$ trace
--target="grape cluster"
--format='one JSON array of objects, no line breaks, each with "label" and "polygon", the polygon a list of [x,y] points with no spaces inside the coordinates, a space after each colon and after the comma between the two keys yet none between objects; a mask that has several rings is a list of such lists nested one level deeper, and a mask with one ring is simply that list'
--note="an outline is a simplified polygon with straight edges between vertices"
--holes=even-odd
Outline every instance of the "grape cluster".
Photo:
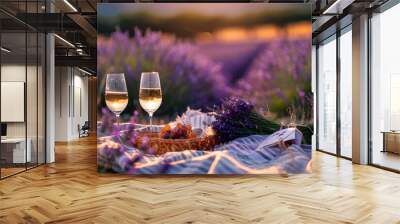
[{"label": "grape cluster", "polygon": [[175,128],[171,128],[171,126],[167,124],[161,129],[160,134],[159,134],[161,138],[166,139],[187,139],[194,138],[196,137],[195,133],[193,133],[191,125],[188,124],[184,125],[180,124],[182,123],[178,123]]}]

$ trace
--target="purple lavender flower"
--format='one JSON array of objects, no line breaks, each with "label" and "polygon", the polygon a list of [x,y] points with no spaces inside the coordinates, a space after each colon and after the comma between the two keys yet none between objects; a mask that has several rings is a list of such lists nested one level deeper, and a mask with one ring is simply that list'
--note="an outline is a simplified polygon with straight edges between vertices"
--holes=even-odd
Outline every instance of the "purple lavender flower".
[{"label": "purple lavender flower", "polygon": [[100,132],[105,134],[109,134],[113,132],[114,130],[115,116],[106,108],[102,108],[101,110],[102,114],[101,121],[99,129]]},{"label": "purple lavender flower", "polygon": [[143,153],[139,152],[141,151],[126,151],[119,156],[116,160],[116,162],[113,167],[114,171],[122,173],[130,173],[132,170],[132,168],[136,162],[140,161],[143,157]]},{"label": "purple lavender flower", "polygon": [[304,98],[305,94],[306,93],[302,90],[297,90],[298,94],[298,95],[302,100]]},{"label": "purple lavender flower", "polygon": [[237,85],[238,89],[235,93],[239,96],[250,100],[258,108],[268,107],[271,112],[278,118],[289,116],[287,108],[293,108],[294,112],[304,118],[304,120],[312,120],[312,104],[307,100],[302,99],[312,97],[311,88],[311,59],[310,54],[311,45],[309,39],[281,39],[272,41],[266,45],[259,55],[256,57],[243,78],[238,81]]},{"label": "purple lavender flower", "polygon": [[116,167],[114,167],[117,162],[118,158],[123,154],[123,148],[120,144],[115,142],[111,140],[107,140],[99,145],[98,148],[98,166],[103,168],[107,170],[112,170]]},{"label": "purple lavender flower", "polygon": [[223,101],[223,102],[220,106],[216,106],[214,110],[216,120],[213,122],[212,127],[216,133],[218,138],[220,142],[224,143],[240,137],[243,137],[254,134],[270,134],[280,129],[279,125],[264,118],[260,115],[256,113],[252,104],[244,100],[234,97],[230,97]]},{"label": "purple lavender flower", "polygon": [[[196,45],[188,41],[180,40],[171,35],[159,32],[148,30],[144,33],[135,27],[133,38],[129,38],[129,34],[117,31],[112,34],[109,38],[103,37],[98,37],[98,70],[100,83],[105,78],[103,74],[107,73],[109,70],[122,71],[127,74],[128,84],[128,89],[133,91],[128,95],[134,99],[138,98],[136,89],[140,79],[141,72],[154,70],[159,71],[165,93],[165,103],[163,102],[164,107],[158,112],[161,113],[171,114],[177,111],[183,111],[188,106],[199,108],[219,102],[221,98],[226,97],[232,91],[226,82],[224,73],[222,68],[222,64],[217,63],[209,59],[198,51]],[[183,97],[176,98],[176,93]],[[131,110],[129,104],[127,110]],[[166,102],[169,100],[174,102]],[[173,92],[167,90],[174,90]]]}]

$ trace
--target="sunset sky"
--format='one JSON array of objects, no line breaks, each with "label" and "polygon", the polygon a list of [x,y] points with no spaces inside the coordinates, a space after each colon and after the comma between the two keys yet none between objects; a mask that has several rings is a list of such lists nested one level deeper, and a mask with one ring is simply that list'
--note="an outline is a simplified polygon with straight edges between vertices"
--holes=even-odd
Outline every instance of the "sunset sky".
[{"label": "sunset sky", "polygon": [[133,13],[141,11],[157,12],[157,14],[168,16],[183,12],[194,12],[212,15],[219,15],[222,13],[227,16],[234,16],[242,14],[265,11],[266,12],[284,12],[288,10],[296,10],[296,12],[304,12],[305,15],[310,15],[310,5],[306,4],[297,4],[293,3],[289,4],[265,3],[230,3],[229,5],[225,3],[140,3],[110,4],[104,3],[102,4],[98,4],[98,13],[103,16],[115,16],[124,13]]}]

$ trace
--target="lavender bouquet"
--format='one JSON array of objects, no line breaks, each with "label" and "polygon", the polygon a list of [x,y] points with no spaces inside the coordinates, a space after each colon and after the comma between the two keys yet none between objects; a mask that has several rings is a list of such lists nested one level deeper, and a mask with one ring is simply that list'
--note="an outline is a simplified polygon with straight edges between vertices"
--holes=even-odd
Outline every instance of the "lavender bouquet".
[{"label": "lavender bouquet", "polygon": [[[212,123],[212,127],[217,135],[219,142],[223,143],[228,142],[237,138],[253,135],[269,135],[285,127],[262,116],[261,114],[257,113],[252,104],[244,100],[234,97],[229,97],[222,104],[214,108],[214,115],[216,120]],[[304,134],[304,143],[310,144],[312,132],[311,129],[305,126],[295,126]]]}]

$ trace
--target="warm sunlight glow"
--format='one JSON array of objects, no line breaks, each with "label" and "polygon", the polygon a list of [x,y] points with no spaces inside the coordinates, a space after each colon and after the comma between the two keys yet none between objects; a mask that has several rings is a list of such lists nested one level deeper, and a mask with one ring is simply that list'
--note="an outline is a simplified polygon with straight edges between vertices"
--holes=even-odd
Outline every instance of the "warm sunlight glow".
[{"label": "warm sunlight glow", "polygon": [[249,35],[247,30],[242,28],[232,27],[231,28],[227,28],[223,29],[220,30],[215,33],[215,38],[220,41],[230,42],[237,41],[245,40],[249,38]]},{"label": "warm sunlight glow", "polygon": [[299,23],[292,23],[285,27],[281,27],[276,25],[268,25],[258,26],[250,28],[234,27],[230,27],[221,29],[214,32],[202,32],[196,35],[196,40],[199,42],[211,42],[215,41],[224,42],[242,42],[251,40],[254,41],[267,41],[276,39],[287,38],[292,39],[311,38],[311,24],[307,22],[301,22]]},{"label": "warm sunlight glow", "polygon": [[299,22],[301,23],[296,23],[288,25],[287,28],[287,33],[289,38],[311,38],[312,29],[311,24],[312,23],[306,22]]},{"label": "warm sunlight glow", "polygon": [[276,26],[272,25],[267,25],[265,26],[260,26],[254,29],[253,32],[252,32],[256,40],[257,39],[268,40],[278,38],[282,35],[282,30]]}]

